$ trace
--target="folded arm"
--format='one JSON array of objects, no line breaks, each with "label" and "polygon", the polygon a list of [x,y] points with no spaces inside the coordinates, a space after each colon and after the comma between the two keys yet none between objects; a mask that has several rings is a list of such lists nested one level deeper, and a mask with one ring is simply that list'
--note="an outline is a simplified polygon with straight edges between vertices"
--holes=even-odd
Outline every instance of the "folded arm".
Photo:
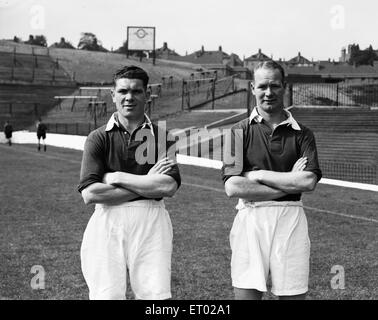
[{"label": "folded arm", "polygon": [[82,190],[81,194],[85,204],[92,204],[94,203],[110,205],[117,205],[134,199],[140,196],[133,192],[126,189],[117,187],[103,183],[94,183]]},{"label": "folded arm", "polygon": [[260,183],[256,180],[250,179],[246,177],[238,176],[233,176],[226,181],[225,185],[225,189],[226,193],[229,197],[236,198],[240,198],[245,199],[249,201],[262,201],[273,200],[281,197],[287,194],[286,193],[276,188],[271,187]]},{"label": "folded arm", "polygon": [[244,173],[246,177],[252,180],[260,183],[267,186],[278,189],[288,194],[293,194],[305,192],[309,192],[314,190],[317,182],[317,175],[310,171],[304,171],[307,163],[307,157],[303,157],[298,159],[290,172],[278,172],[266,170],[262,170],[252,171]]},{"label": "folded arm", "polygon": [[151,198],[172,197],[176,191],[178,187],[176,180],[170,176],[165,174],[169,171],[174,164],[175,163],[167,158],[164,158],[156,163],[150,170],[147,175],[139,175],[123,172],[119,172],[109,173],[105,175],[104,180],[106,183],[114,186],[124,188],[146,198]]},{"label": "folded arm", "polygon": [[315,174],[309,171],[293,172],[278,172],[262,170],[259,175],[258,181],[263,184],[271,187],[276,188],[290,194],[294,193],[309,192],[314,190],[317,182],[317,178]]}]

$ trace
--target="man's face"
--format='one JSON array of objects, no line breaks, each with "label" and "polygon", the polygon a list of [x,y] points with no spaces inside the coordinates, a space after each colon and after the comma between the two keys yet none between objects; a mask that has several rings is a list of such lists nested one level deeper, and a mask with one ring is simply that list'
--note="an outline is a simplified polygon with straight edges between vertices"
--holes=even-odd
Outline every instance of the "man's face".
[{"label": "man's face", "polygon": [[255,80],[252,86],[252,91],[256,98],[257,106],[267,113],[273,113],[280,112],[283,108],[283,103],[285,88],[281,73],[278,69],[269,69],[261,68],[256,71],[254,76]]},{"label": "man's face", "polygon": [[139,120],[143,119],[144,115],[144,110],[147,99],[146,90],[143,85],[143,81],[139,79],[133,79],[121,78],[116,81],[115,88],[111,91],[113,101],[116,105],[117,110],[119,114],[129,120]]}]

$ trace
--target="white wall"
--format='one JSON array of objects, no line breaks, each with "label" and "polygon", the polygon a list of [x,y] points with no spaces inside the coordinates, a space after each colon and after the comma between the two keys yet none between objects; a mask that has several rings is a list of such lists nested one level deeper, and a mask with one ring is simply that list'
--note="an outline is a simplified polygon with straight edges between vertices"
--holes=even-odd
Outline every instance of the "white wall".
[{"label": "white wall", "polygon": [[[69,148],[79,150],[83,150],[85,141],[87,137],[85,136],[80,136],[63,134],[59,134],[47,133],[45,142],[47,146],[48,145],[59,147]],[[27,144],[37,144],[38,142],[36,132],[31,132],[24,130],[26,131],[17,131],[13,132],[12,139],[12,143]],[[0,133],[0,143],[7,143],[4,133]],[[42,138],[41,141],[42,144]]]}]

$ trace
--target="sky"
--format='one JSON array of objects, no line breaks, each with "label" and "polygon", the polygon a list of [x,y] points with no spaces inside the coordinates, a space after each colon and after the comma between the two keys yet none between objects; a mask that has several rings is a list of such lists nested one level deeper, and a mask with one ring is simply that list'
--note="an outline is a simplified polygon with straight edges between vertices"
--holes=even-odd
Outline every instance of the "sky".
[{"label": "sky", "polygon": [[374,0],[316,0],[309,1],[299,0],[184,0],[16,0],[0,0],[0,39],[12,39],[15,35],[26,41],[30,34],[46,36],[48,45],[59,41],[62,36],[76,47],[82,32],[93,32],[107,49],[118,49],[126,39],[127,26],[150,26],[156,28],[156,48],[162,47],[163,42],[167,42],[169,47],[181,55],[199,50],[203,45],[205,50],[217,50],[220,45],[227,54],[236,53],[242,59],[258,52],[259,48],[267,55],[277,59],[290,59],[299,53],[310,60],[339,59],[341,48],[357,42],[362,50],[371,45],[378,50],[378,2]]}]

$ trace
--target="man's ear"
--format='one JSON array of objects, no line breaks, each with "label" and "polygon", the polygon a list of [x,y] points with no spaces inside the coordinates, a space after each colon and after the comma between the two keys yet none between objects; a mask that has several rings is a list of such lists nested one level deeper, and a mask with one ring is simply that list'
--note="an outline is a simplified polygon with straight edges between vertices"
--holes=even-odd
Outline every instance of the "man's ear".
[{"label": "man's ear", "polygon": [[147,87],[146,86],[145,91],[146,100],[149,100],[151,95],[151,89]]},{"label": "man's ear", "polygon": [[115,102],[115,88],[114,88],[110,90],[111,98],[112,96],[112,101]]},{"label": "man's ear", "polygon": [[253,81],[252,80],[250,84],[251,91],[254,95],[255,92],[254,91],[255,89]]}]

